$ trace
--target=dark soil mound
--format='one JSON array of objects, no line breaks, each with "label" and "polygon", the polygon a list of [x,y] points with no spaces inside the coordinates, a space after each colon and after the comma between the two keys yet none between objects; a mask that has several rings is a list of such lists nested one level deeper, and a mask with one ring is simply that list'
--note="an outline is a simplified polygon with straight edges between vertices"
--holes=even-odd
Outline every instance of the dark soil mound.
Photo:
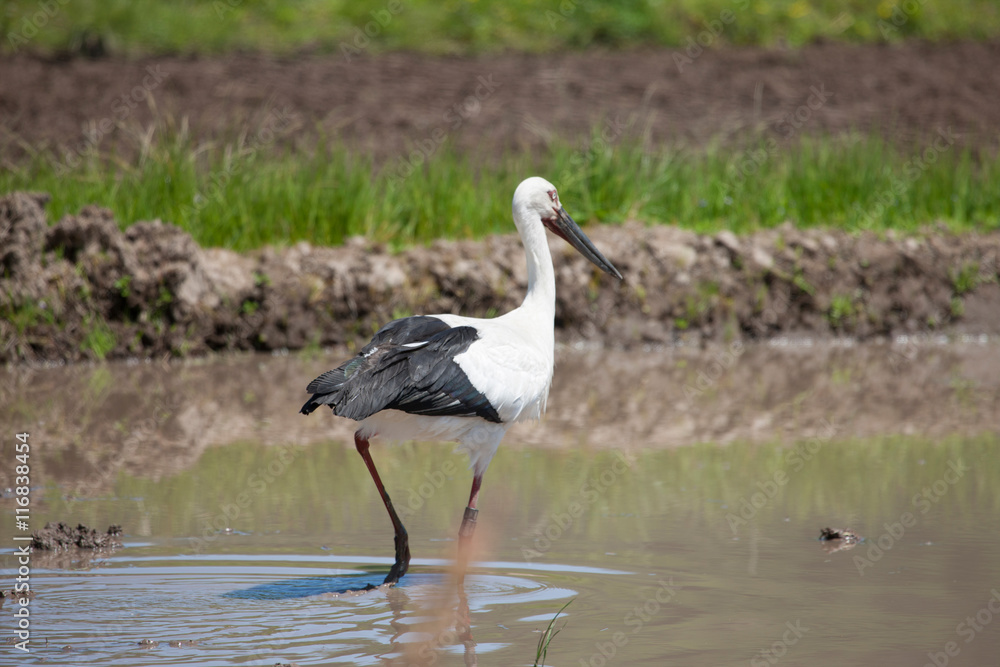
[{"label": "dark soil mound", "polygon": [[32,534],[32,549],[44,551],[63,551],[76,548],[92,550],[111,549],[121,546],[120,538],[122,531],[120,526],[113,525],[103,534],[80,523],[76,528],[72,528],[66,524],[61,522],[54,524],[48,522],[42,530]]},{"label": "dark soil mound", "polygon": [[[283,250],[265,249],[245,255],[219,249],[202,249],[181,229],[158,221],[138,223],[121,232],[109,210],[91,206],[49,228],[44,214],[45,194],[14,193],[0,199],[0,316],[0,361],[199,354],[215,350],[274,350],[363,342],[382,324],[402,314],[459,312],[482,317],[518,306],[528,283],[522,249],[515,234],[476,242],[440,242],[393,255],[358,238],[336,248],[317,248],[304,243]],[[688,340],[758,339],[781,335],[868,337],[956,329],[978,333],[1000,332],[999,233],[956,235],[939,231],[913,237],[795,229],[790,225],[740,238],[728,232],[706,237],[671,227],[630,224],[592,229],[590,236],[627,278],[622,284],[602,274],[558,239],[550,236],[557,272],[557,336],[562,340],[588,339],[620,346]]]}]

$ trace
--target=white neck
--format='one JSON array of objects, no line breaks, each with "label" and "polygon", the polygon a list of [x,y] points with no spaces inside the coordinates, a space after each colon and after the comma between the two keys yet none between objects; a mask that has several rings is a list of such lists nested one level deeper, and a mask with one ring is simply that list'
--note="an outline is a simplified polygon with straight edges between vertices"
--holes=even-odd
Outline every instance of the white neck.
[{"label": "white neck", "polygon": [[514,214],[526,255],[528,279],[528,289],[521,308],[532,312],[533,316],[540,319],[544,317],[547,322],[553,321],[555,312],[555,281],[552,261],[545,229],[537,215],[524,209],[515,209]]}]

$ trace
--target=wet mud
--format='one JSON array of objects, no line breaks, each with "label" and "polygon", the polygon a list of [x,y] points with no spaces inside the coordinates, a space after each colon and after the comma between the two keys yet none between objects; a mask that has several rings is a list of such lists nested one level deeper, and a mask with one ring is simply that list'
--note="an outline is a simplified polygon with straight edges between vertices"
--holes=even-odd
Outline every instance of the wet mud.
[{"label": "wet mud", "polygon": [[31,546],[33,550],[48,551],[65,551],[73,549],[96,550],[109,550],[121,546],[122,527],[117,525],[112,525],[103,533],[96,529],[90,528],[82,524],[72,527],[62,522],[54,523],[49,522],[42,529],[32,534]]},{"label": "wet mud", "polygon": [[104,532],[79,523],[75,527],[62,521],[54,522],[49,521],[41,530],[33,532],[31,536],[31,562],[34,566],[52,569],[78,570],[97,566],[104,563],[122,547],[123,528],[119,525],[112,525]]},{"label": "wet mud", "polygon": [[[516,235],[495,236],[482,241],[442,241],[396,254],[359,238],[334,248],[299,245],[242,254],[215,248],[200,248],[183,229],[158,221],[136,223],[122,232],[111,211],[92,205],[49,226],[44,207],[48,195],[18,192],[0,199],[0,361],[71,361],[100,358],[186,356],[233,350],[292,350],[364,343],[380,325],[405,313],[459,313],[482,317],[518,306],[528,285],[522,247]],[[764,339],[787,335],[818,337],[849,336],[860,339],[932,332],[1000,333],[1000,233],[954,234],[932,230],[916,236],[795,229],[791,224],[740,238],[725,231],[709,237],[671,227],[630,222],[618,227],[602,226],[588,232],[626,278],[622,284],[602,275],[558,239],[550,238],[557,278],[557,338],[565,342],[585,340],[615,347]]]},{"label": "wet mud", "polygon": [[865,539],[850,529],[844,529],[827,527],[822,529],[819,538],[822,550],[826,553],[831,554],[852,549]]}]

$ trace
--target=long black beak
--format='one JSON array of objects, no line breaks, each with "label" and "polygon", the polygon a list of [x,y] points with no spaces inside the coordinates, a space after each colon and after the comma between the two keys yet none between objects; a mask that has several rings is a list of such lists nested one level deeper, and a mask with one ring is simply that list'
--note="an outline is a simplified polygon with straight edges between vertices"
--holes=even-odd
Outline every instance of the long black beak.
[{"label": "long black beak", "polygon": [[569,243],[580,253],[603,271],[621,280],[623,276],[596,247],[561,206],[556,212],[556,217],[543,219],[543,224],[551,231]]}]

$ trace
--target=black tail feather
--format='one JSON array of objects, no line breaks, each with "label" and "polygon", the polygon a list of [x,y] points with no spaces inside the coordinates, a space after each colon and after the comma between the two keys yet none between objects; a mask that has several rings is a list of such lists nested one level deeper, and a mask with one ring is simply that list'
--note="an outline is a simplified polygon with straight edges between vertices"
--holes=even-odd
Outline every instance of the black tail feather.
[{"label": "black tail feather", "polygon": [[300,410],[300,414],[308,415],[320,407],[326,405],[332,406],[331,395],[329,394],[315,394],[307,400]]},{"label": "black tail feather", "polygon": [[353,359],[340,367],[326,372],[315,379],[307,386],[306,391],[315,394],[326,394],[340,388],[347,379],[345,368],[351,365],[357,365],[357,359]]},{"label": "black tail feather", "polygon": [[301,414],[309,415],[320,406],[327,405],[333,406],[335,401],[334,394],[338,393],[346,379],[343,366],[327,372],[318,377],[309,384],[306,391],[313,394],[300,410]]}]

